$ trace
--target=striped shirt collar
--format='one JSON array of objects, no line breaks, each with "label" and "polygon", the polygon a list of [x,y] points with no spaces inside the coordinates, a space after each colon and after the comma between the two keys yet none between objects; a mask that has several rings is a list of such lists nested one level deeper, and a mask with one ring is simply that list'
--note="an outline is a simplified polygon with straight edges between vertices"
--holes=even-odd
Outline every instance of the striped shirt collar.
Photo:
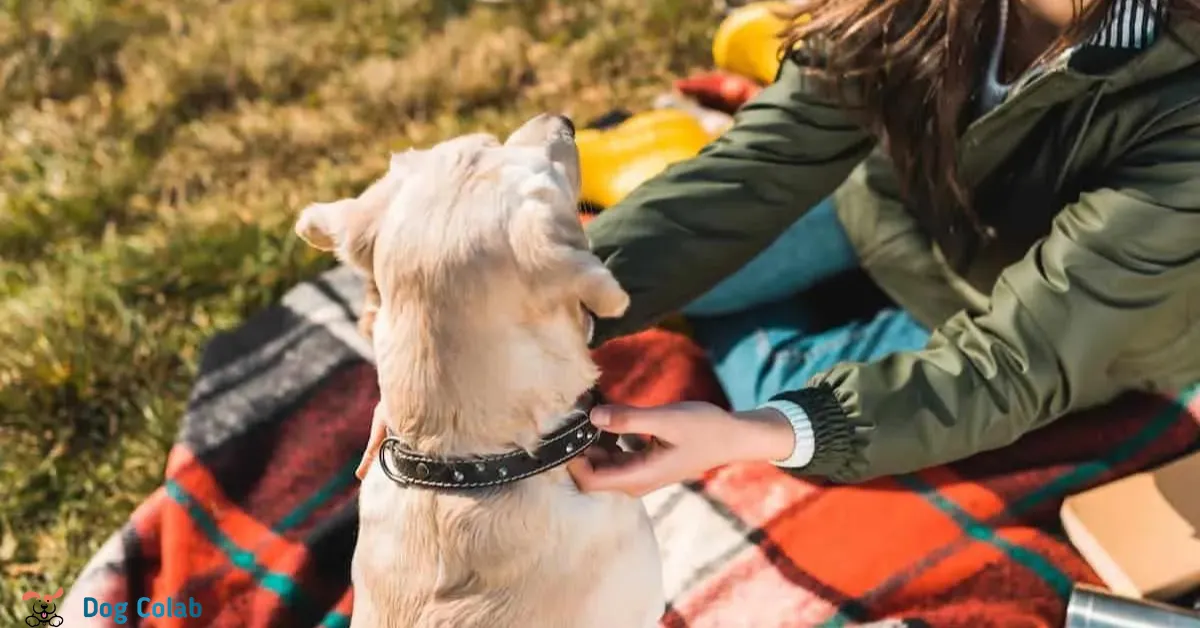
[{"label": "striped shirt collar", "polygon": [[[1111,4],[1107,13],[1094,33],[1085,40],[1063,52],[1058,62],[1100,70],[1113,68],[1152,45],[1157,38],[1165,14],[1166,0],[1110,0]],[[1033,67],[1012,84],[999,83],[999,68],[1006,29],[1009,0],[1000,0],[1000,26],[996,42],[984,70],[983,81],[976,94],[978,100],[976,115],[980,116],[997,107],[1008,98],[1015,89],[1044,73],[1054,62]]]},{"label": "striped shirt collar", "polygon": [[1083,47],[1092,47],[1125,50],[1142,50],[1153,44],[1159,33],[1160,22],[1165,16],[1166,0],[1111,0],[1112,3],[1108,13],[1095,32],[1083,43]]}]

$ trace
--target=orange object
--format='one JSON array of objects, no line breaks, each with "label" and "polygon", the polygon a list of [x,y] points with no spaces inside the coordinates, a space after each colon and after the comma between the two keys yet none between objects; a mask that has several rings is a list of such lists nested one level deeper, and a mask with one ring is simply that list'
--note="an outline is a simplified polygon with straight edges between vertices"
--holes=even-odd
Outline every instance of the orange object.
[{"label": "orange object", "polygon": [[779,35],[788,24],[778,13],[789,8],[788,2],[755,2],[736,9],[729,13],[719,26],[713,41],[713,57],[715,65],[720,69],[745,76],[764,84],[774,82],[780,64],[779,49],[781,42]]},{"label": "orange object", "polygon": [[732,114],[761,91],[762,87],[753,80],[741,75],[717,71],[698,74],[674,81],[674,86],[680,93],[695,99],[703,106]]},{"label": "orange object", "polygon": [[602,130],[586,129],[576,133],[576,143],[579,150],[582,176],[581,189],[581,200],[603,207],[608,207],[618,202],[634,189],[673,163],[692,157],[700,151],[712,138],[696,118],[685,111],[674,109],[661,109],[638,113],[614,128]]}]

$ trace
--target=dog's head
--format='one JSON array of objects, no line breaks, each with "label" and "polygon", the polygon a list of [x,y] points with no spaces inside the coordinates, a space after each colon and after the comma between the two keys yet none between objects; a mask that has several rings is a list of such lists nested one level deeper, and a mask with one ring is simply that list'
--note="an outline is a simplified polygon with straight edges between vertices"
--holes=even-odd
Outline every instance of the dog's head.
[{"label": "dog's head", "polygon": [[[384,299],[411,296],[404,289],[427,283],[437,288],[437,279],[471,280],[473,274],[495,278],[505,270],[515,271],[538,300],[574,301],[601,317],[619,317],[628,305],[628,297],[601,262],[591,253],[576,214],[580,174],[572,124],[562,116],[540,115],[524,124],[502,143],[485,133],[462,136],[431,147],[393,155],[387,173],[356,197],[305,207],[296,226],[297,234],[315,248],[335,253],[341,260],[371,276]],[[474,265],[480,273],[461,272]]]},{"label": "dog's head", "polygon": [[47,594],[43,595],[36,592],[28,592],[24,594],[23,599],[33,601],[30,603],[31,617],[44,621],[54,617],[56,613],[57,608],[54,600],[62,596],[63,592],[61,587],[53,594]]},{"label": "dog's head", "polygon": [[[378,360],[386,360],[390,340],[403,335],[406,345],[431,336],[439,336],[438,353],[488,351],[483,343],[514,341],[515,337],[544,354],[570,350],[547,340],[570,328],[575,348],[586,357],[584,337],[588,323],[582,307],[600,317],[620,317],[630,299],[605,266],[591,252],[577,215],[580,172],[571,121],[559,116],[541,115],[525,123],[503,142],[487,134],[466,135],[423,149],[393,155],[387,173],[355,198],[305,207],[295,228],[299,236],[317,248],[335,253],[342,261],[364,272],[378,291],[379,319],[372,327]],[[415,350],[406,346],[409,359]]]}]

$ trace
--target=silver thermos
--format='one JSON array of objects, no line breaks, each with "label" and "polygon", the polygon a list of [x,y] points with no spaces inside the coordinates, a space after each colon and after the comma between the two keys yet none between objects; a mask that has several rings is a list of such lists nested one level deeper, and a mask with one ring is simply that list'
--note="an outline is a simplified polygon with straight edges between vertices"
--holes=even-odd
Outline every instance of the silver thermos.
[{"label": "silver thermos", "polygon": [[1072,593],[1067,607],[1065,628],[1200,628],[1200,614],[1186,609],[1156,602],[1120,597],[1100,588],[1087,585],[1076,585]]}]

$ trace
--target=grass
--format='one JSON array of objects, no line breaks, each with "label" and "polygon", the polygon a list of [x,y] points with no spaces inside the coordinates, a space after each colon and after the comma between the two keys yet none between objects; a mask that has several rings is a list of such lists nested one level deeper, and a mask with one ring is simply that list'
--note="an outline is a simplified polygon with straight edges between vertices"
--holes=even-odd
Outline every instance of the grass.
[{"label": "grass", "polygon": [[0,623],[20,623],[21,591],[66,588],[93,552],[158,485],[204,340],[274,302],[292,285],[329,265],[290,235],[296,210],[307,202],[354,193],[385,168],[388,152],[480,129],[503,133],[535,112],[561,109],[584,120],[616,106],[643,107],[676,76],[709,63],[708,41],[716,21],[712,8],[694,0],[522,0],[487,4],[465,0],[280,0],[0,0],[0,387]]}]

